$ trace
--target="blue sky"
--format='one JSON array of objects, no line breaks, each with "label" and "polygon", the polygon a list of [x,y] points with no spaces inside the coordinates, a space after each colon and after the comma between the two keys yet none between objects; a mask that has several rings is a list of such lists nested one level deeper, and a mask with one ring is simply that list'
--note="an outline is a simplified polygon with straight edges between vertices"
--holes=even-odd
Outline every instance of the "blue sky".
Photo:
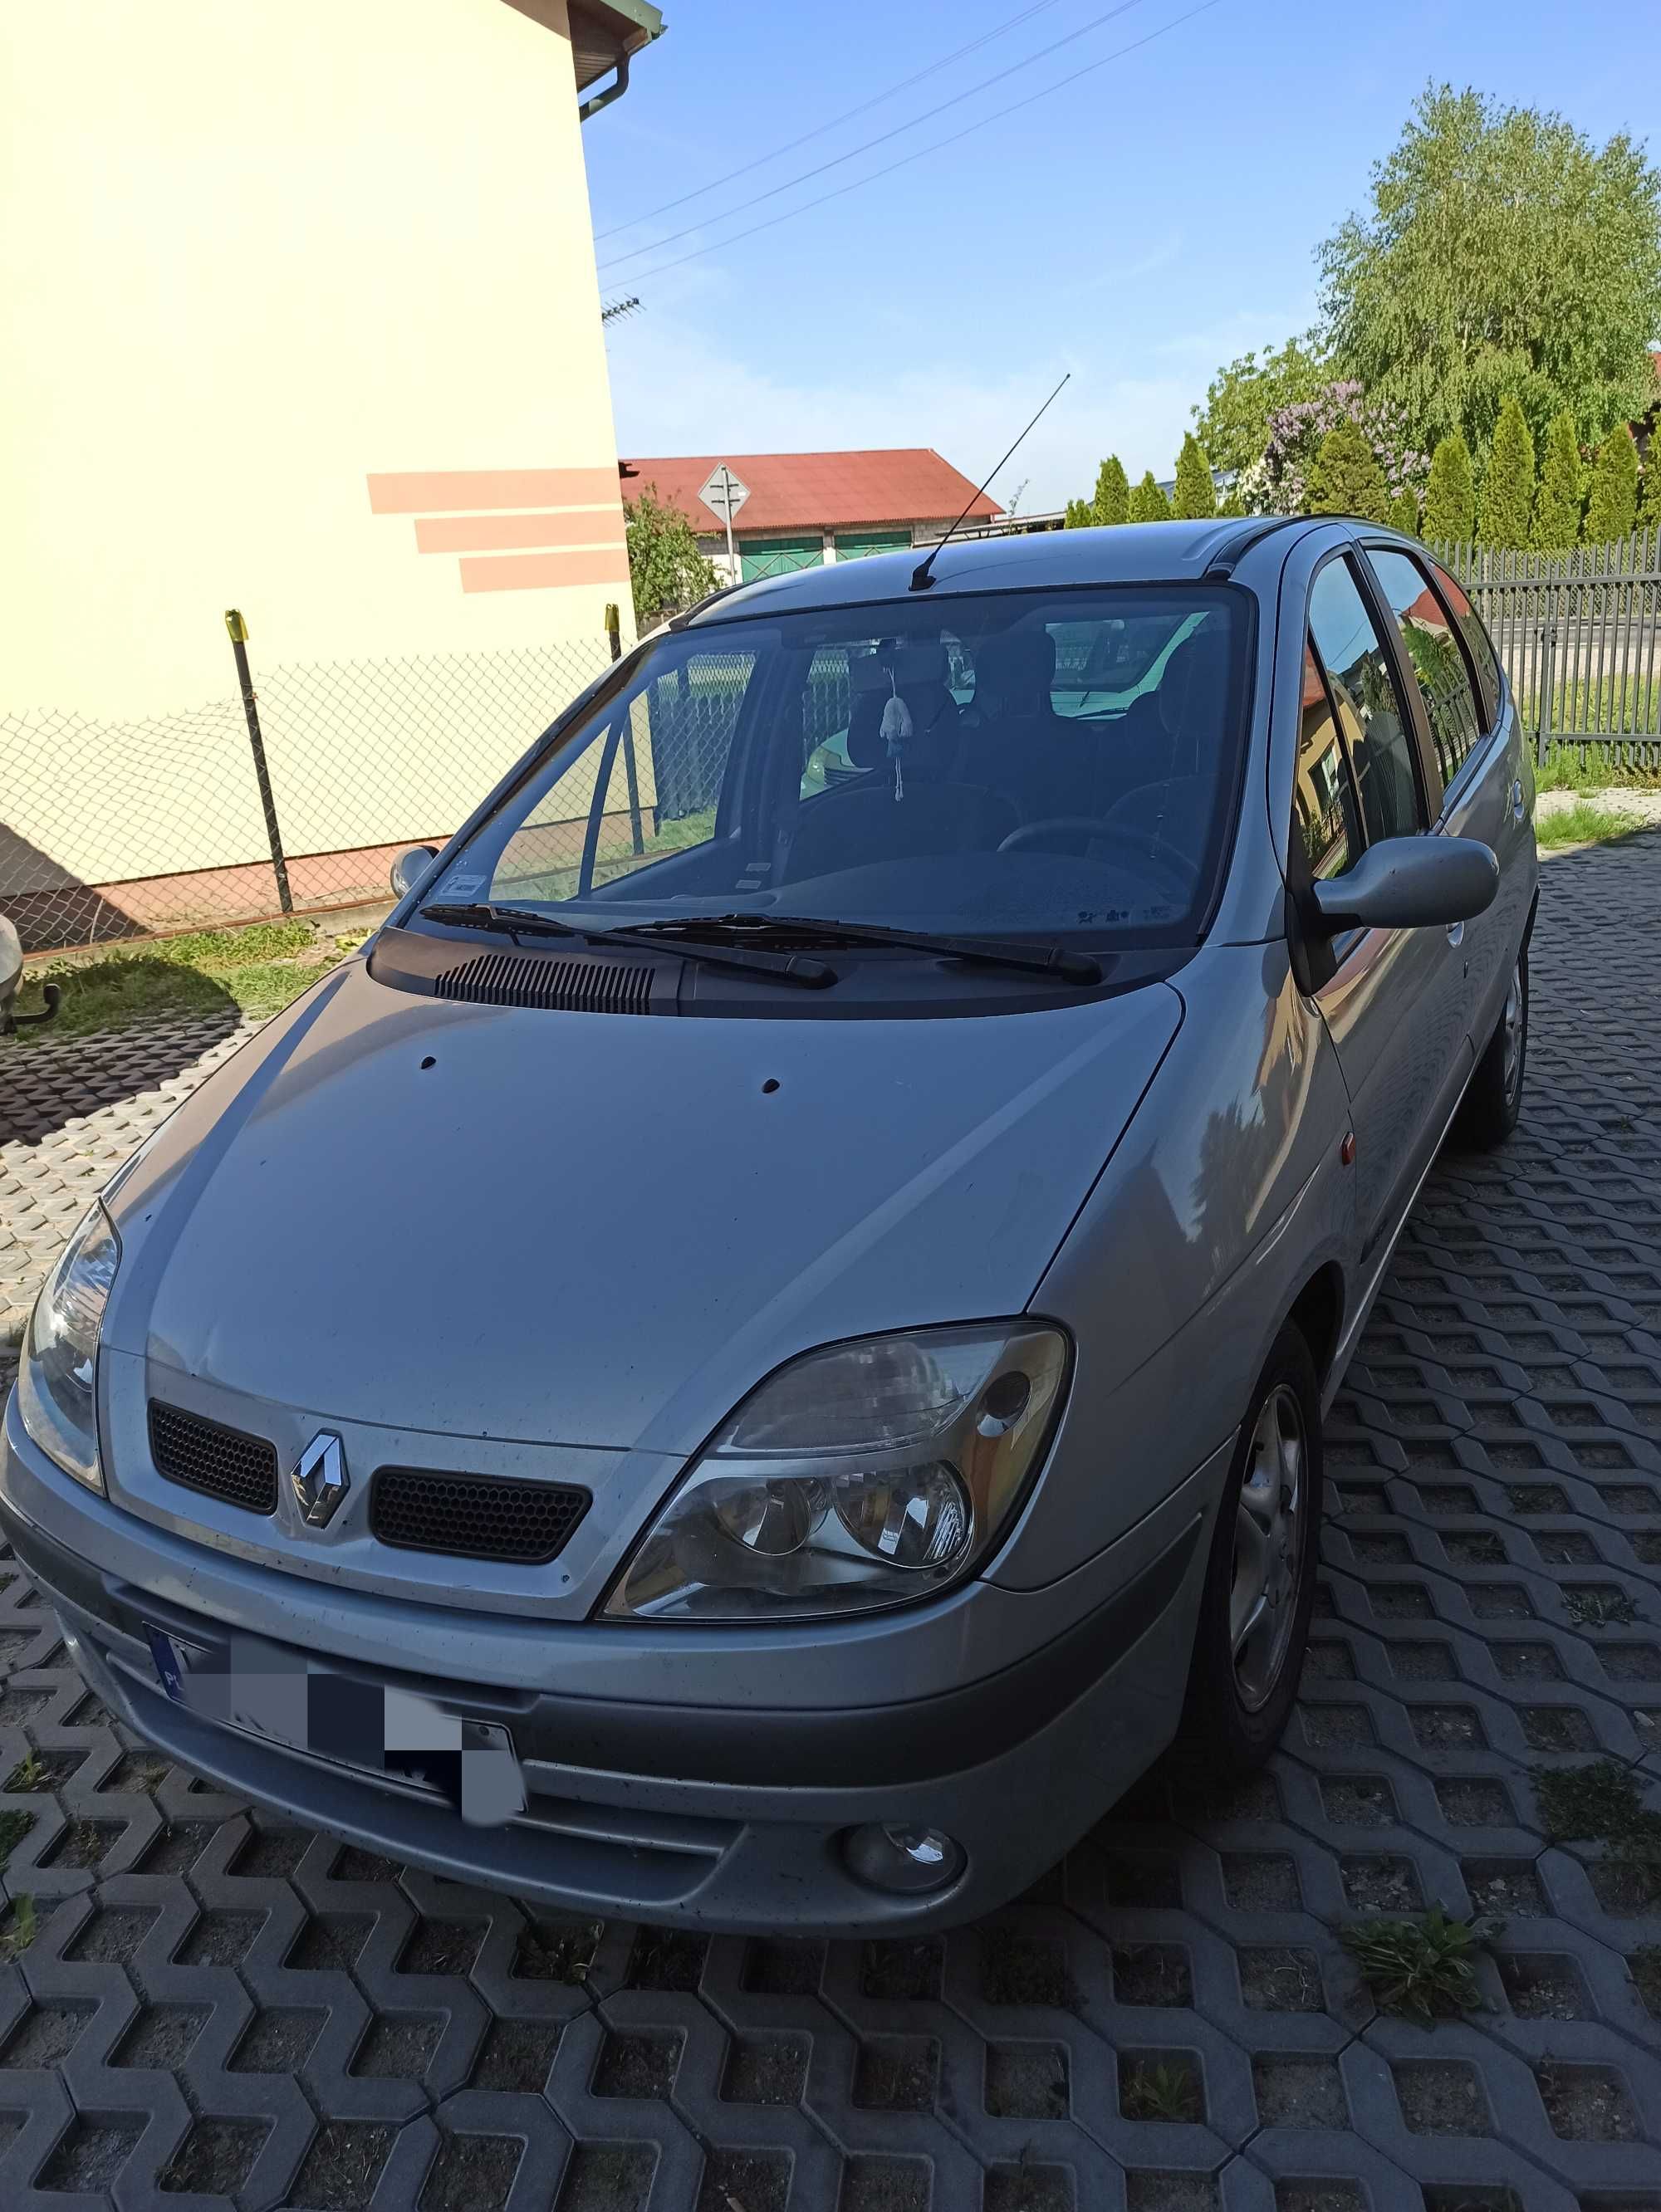
[{"label": "blue sky", "polygon": [[[619,447],[625,453],[931,444],[973,476],[983,473],[1065,368],[1074,380],[994,491],[1036,509],[1087,489],[1103,452],[1168,476],[1192,404],[1220,362],[1305,326],[1316,307],[1313,246],[1366,193],[1369,165],[1392,145],[1414,97],[1433,75],[1519,102],[1555,106],[1597,140],[1621,127],[1643,131],[1661,76],[1661,7],[1610,0],[1412,0],[1353,9],[1314,0],[1225,0],[999,124],[1002,106],[1183,15],[1195,0],[1134,0],[1113,20],[888,144],[739,215],[726,210],[965,89],[1101,15],[1112,0],[1046,0],[1018,27],[803,149],[671,212],[600,239],[604,296],[640,293],[644,309],[610,334]],[[603,234],[855,106],[1014,15],[1032,0],[668,0],[666,36],[639,60],[627,99],[584,127],[595,230]],[[985,123],[957,143],[792,220],[657,275],[659,266],[964,127]],[[660,249],[617,258],[696,222],[693,234]]]}]

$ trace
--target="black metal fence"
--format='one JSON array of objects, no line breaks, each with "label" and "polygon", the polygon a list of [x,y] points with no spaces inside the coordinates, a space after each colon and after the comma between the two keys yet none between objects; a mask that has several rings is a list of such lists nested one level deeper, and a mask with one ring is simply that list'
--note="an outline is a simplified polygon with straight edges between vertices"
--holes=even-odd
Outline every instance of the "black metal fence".
[{"label": "black metal fence", "polygon": [[1455,545],[1433,549],[1469,593],[1494,639],[1541,757],[1555,744],[1573,746],[1585,754],[1594,747],[1615,766],[1661,768],[1661,532],[1651,528],[1617,543],[1548,554]]}]

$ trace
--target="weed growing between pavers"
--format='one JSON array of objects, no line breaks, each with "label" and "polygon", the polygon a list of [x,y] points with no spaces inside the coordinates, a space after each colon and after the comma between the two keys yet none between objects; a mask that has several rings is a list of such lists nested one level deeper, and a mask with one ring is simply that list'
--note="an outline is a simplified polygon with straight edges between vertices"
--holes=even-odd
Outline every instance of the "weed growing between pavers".
[{"label": "weed growing between pavers", "polygon": [[1427,2023],[1482,2008],[1483,2001],[1475,1972],[1475,1960],[1497,1928],[1492,1920],[1463,1920],[1434,1907],[1416,1920],[1375,1919],[1341,1930],[1341,1939],[1354,1958],[1360,1973],[1382,2010]]},{"label": "weed growing between pavers", "polygon": [[29,1948],[39,1932],[39,1923],[33,1897],[26,1893],[14,1896],[10,1915],[0,1931],[0,1961],[13,1960]]},{"label": "weed growing between pavers", "polygon": [[1628,1861],[1652,1895],[1661,1894],[1661,1812],[1644,1803],[1639,1775],[1614,1759],[1603,1759],[1574,1768],[1535,1771],[1532,1778],[1537,1803],[1548,1836],[1553,1840],[1604,1842],[1613,1857]]},{"label": "weed growing between pavers", "polygon": [[31,1831],[34,1824],[34,1815],[13,1808],[0,1814],[0,1871],[3,1870],[11,1853]]},{"label": "weed growing between pavers", "polygon": [[1125,2118],[1171,2124],[1196,2123],[1204,2118],[1204,2100],[1200,2081],[1192,2065],[1182,2057],[1153,2061],[1121,2061],[1120,2106]]},{"label": "weed growing between pavers", "polygon": [[1623,1591],[1571,1589],[1562,1591],[1564,1608],[1577,1625],[1596,1628],[1633,1625],[1639,1618],[1637,1605],[1631,1596]]}]

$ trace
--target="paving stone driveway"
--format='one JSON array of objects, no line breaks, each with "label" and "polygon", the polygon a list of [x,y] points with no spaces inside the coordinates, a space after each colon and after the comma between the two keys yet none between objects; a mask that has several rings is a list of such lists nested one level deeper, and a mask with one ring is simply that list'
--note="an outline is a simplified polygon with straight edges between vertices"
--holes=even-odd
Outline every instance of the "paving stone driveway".
[{"label": "paving stone driveway", "polygon": [[[703,1941],[628,1926],[538,1927],[509,1899],[441,1883],[244,1808],[129,1742],[77,1685],[47,1612],[0,1557],[0,1810],[34,1822],[10,1850],[0,1971],[0,2206],[421,2211],[882,2212],[1652,2212],[1661,2204],[1661,1872],[1592,1842],[1548,1838],[1533,1778],[1604,1757],[1661,1808],[1661,836],[1551,860],[1535,953],[1534,1032],[1526,1121],[1499,1158],[1448,1158],[1428,1185],[1328,1432],[1329,1512],[1316,1637],[1299,1713],[1271,1771],[1217,1802],[1156,1774],[1019,1906],[946,1939],[891,1946]],[[226,1024],[1,1052],[0,1322],[122,1151],[236,1040]],[[1426,2030],[1377,2013],[1337,1936],[1347,1923],[1439,1905],[1505,1921],[1479,1971],[1485,2008]]]}]

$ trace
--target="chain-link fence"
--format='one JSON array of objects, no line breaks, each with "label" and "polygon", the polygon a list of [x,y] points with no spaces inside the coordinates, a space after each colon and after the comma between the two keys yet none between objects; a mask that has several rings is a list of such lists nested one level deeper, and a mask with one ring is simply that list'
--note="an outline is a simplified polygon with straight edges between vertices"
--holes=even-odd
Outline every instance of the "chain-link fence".
[{"label": "chain-link fence", "polygon": [[31,951],[341,907],[386,898],[389,863],[408,844],[441,842],[566,704],[610,664],[611,647],[605,637],[517,649],[253,670],[252,714],[239,693],[236,664],[227,649],[227,696],[193,712],[127,724],[43,712],[0,718],[0,906]]}]

